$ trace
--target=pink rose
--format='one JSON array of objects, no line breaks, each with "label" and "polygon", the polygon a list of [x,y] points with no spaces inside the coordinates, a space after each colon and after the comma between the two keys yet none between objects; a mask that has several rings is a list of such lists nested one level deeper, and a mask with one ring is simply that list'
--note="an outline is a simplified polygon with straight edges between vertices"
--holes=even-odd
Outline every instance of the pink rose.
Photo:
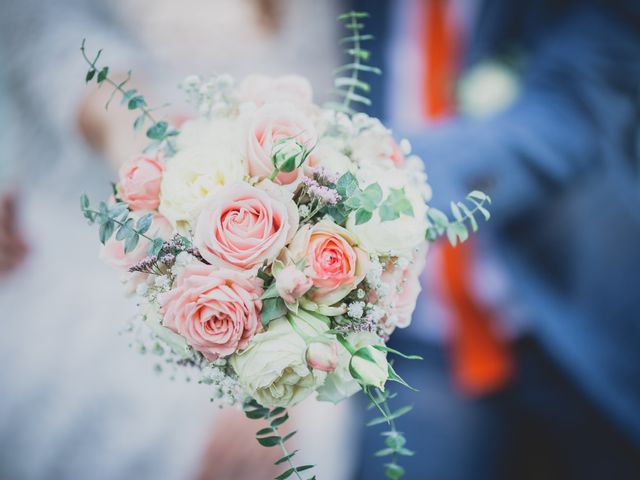
[{"label": "pink rose", "polygon": [[128,204],[131,210],[154,210],[158,208],[159,204],[160,187],[164,168],[162,164],[156,160],[142,155],[134,158],[122,165],[119,171],[120,180],[117,186],[118,195],[122,200]]},{"label": "pink rose", "polygon": [[283,300],[288,303],[294,303],[296,299],[305,294],[313,285],[312,281],[301,271],[294,265],[289,265],[274,275],[278,293]]},{"label": "pink rose", "polygon": [[292,241],[288,252],[295,264],[304,259],[306,265],[305,274],[312,280],[313,288],[308,295],[310,299],[318,303],[329,305],[336,303],[343,298],[363,280],[369,267],[369,261],[368,254],[356,246],[356,241],[347,230],[329,221],[322,221],[312,226],[306,225],[300,229]]},{"label": "pink rose", "polygon": [[[274,170],[272,155],[281,140],[292,139],[310,149],[317,143],[317,132],[312,122],[301,112],[290,104],[280,103],[266,105],[257,110],[249,128],[247,148],[247,153],[250,175],[268,177]],[[295,183],[299,179],[302,172],[302,167],[290,172],[282,172],[276,177],[279,183],[286,185]]]},{"label": "pink rose", "polygon": [[298,226],[298,214],[296,206],[289,193],[279,186],[267,181],[262,183],[259,188],[243,183],[221,187],[206,203],[197,220],[194,237],[194,243],[204,258],[213,265],[243,270],[258,266],[264,262],[275,259],[295,233]]},{"label": "pink rose", "polygon": [[[124,252],[125,242],[116,239],[115,233],[101,248],[99,256],[107,264],[118,269],[125,271],[146,257],[150,242],[145,237],[140,237],[138,244],[133,250],[127,253]],[[149,229],[145,235],[151,238],[159,237],[164,239],[168,238],[172,231],[171,225],[163,216],[156,214]],[[134,211],[128,216],[136,221],[149,212],[139,211]]]},{"label": "pink rose", "polygon": [[261,309],[262,281],[243,272],[211,266],[196,262],[188,265],[177,275],[174,288],[161,297],[162,309],[164,316],[163,325],[173,331],[183,336],[194,349],[200,352],[210,361],[227,356],[245,347],[249,341],[261,328],[259,314]]},{"label": "pink rose", "polygon": [[339,359],[339,346],[337,342],[331,341],[330,343],[320,342],[313,342],[307,347],[306,358],[309,366],[314,369],[326,372],[332,372],[337,368]]},{"label": "pink rose", "polygon": [[257,106],[261,106],[267,103],[288,102],[298,105],[307,105],[312,103],[312,89],[310,83],[305,78],[295,75],[288,75],[274,78],[263,75],[250,75],[244,79],[240,86],[240,96],[243,101],[254,102]]}]

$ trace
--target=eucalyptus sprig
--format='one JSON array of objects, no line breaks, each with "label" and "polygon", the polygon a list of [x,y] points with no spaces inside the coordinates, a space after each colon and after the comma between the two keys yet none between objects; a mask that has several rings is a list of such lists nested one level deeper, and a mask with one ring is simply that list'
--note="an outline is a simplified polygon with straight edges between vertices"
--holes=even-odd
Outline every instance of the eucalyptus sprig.
[{"label": "eucalyptus sprig", "polygon": [[395,398],[395,394],[390,393],[388,389],[384,391],[377,389],[367,389],[365,392],[371,402],[368,409],[375,407],[381,412],[381,416],[370,420],[365,426],[371,427],[387,423],[389,429],[381,433],[384,438],[385,447],[374,454],[378,457],[390,457],[389,461],[384,464],[385,476],[391,480],[398,480],[404,476],[405,472],[404,468],[399,463],[399,457],[404,456],[413,456],[414,452],[406,448],[406,438],[403,433],[397,430],[395,420],[408,413],[414,408],[411,404],[392,411],[389,405],[389,400]]},{"label": "eucalyptus sprig", "polygon": [[177,151],[174,139],[180,132],[170,127],[168,122],[164,120],[157,120],[152,113],[155,109],[149,108],[145,98],[135,89],[125,89],[126,84],[131,80],[131,71],[128,72],[126,78],[118,83],[109,76],[109,66],[100,67],[97,63],[102,53],[102,49],[98,50],[92,61],[88,55],[85,48],[86,39],[83,39],[80,49],[84,60],[90,66],[85,76],[86,83],[91,82],[95,77],[97,85],[108,84],[113,87],[113,91],[104,108],[108,108],[116,93],[120,93],[122,97],[121,104],[126,104],[129,110],[137,110],[141,113],[134,121],[133,126],[134,132],[144,128],[146,122],[151,122],[146,131],[146,137],[152,142],[146,147],[145,151],[153,150],[162,148],[166,156],[172,156]]},{"label": "eucalyptus sprig", "polygon": [[[289,468],[275,478],[274,480],[284,480],[294,475],[299,480],[304,480],[300,473],[312,469],[315,465],[308,465],[296,466],[292,460],[299,450],[289,451],[285,444],[290,439],[296,434],[295,430],[283,436],[280,434],[279,429],[289,418],[285,408],[279,407],[273,409],[269,409],[260,405],[256,400],[251,399],[244,403],[244,411],[246,416],[251,419],[263,419],[269,422],[269,426],[262,429],[257,432],[256,437],[259,444],[265,447],[273,447],[278,446],[282,449],[283,455],[280,459],[275,462],[275,465],[288,464]],[[316,480],[315,475],[307,480]]]},{"label": "eucalyptus sprig", "polygon": [[350,59],[348,63],[337,68],[334,73],[334,92],[342,100],[327,105],[335,110],[351,114],[356,113],[350,104],[353,102],[368,106],[372,104],[371,100],[367,96],[370,91],[370,85],[361,79],[361,73],[382,74],[380,69],[366,64],[370,57],[370,51],[363,48],[362,43],[373,39],[373,35],[360,33],[365,27],[363,20],[370,15],[365,12],[352,11],[339,16],[338,20],[345,23],[345,28],[350,31],[349,35],[341,39],[340,43],[346,46],[345,52]]},{"label": "eucalyptus sprig", "polygon": [[364,224],[372,218],[374,212],[378,209],[381,222],[394,220],[403,215],[414,216],[413,209],[405,194],[404,189],[391,189],[389,194],[384,198],[382,189],[378,183],[369,184],[365,189],[361,188],[357,179],[351,172],[345,172],[338,180],[335,185],[335,189],[340,196],[347,199],[346,201],[334,206],[328,207],[326,212],[339,224],[343,224],[351,213],[355,211],[355,221],[356,225]]},{"label": "eucalyptus sprig", "polygon": [[97,223],[99,226],[99,238],[101,243],[104,244],[115,234],[118,241],[124,241],[124,252],[128,253],[136,248],[141,237],[146,239],[150,242],[148,251],[148,255],[156,255],[163,245],[163,240],[160,238],[154,238],[147,235],[148,231],[151,226],[153,219],[153,214],[149,213],[141,217],[137,221],[129,217],[130,212],[126,203],[118,202],[109,207],[104,201],[100,202],[97,210],[92,208],[87,194],[82,194],[80,200],[81,209],[89,224]]},{"label": "eucalyptus sprig", "polygon": [[441,236],[446,235],[449,241],[453,246],[466,241],[469,237],[469,227],[473,233],[478,230],[478,223],[475,217],[479,212],[486,222],[490,219],[490,211],[485,207],[491,203],[491,198],[486,194],[480,191],[476,190],[471,192],[465,197],[466,203],[460,201],[456,202],[451,201],[451,212],[454,219],[452,222],[444,212],[434,208],[428,208],[427,215],[430,225],[426,232],[426,236],[427,240],[432,241]]}]

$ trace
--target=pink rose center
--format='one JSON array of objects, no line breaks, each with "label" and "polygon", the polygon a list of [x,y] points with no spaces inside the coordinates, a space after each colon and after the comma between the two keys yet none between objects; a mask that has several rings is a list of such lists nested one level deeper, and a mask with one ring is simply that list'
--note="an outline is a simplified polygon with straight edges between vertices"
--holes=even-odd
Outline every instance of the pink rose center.
[{"label": "pink rose center", "polygon": [[323,235],[315,240],[313,235],[310,242],[312,244],[310,261],[316,278],[340,283],[343,279],[348,278],[352,275],[355,264],[352,254],[353,252],[350,246],[345,244],[343,240],[332,235],[330,236]]}]

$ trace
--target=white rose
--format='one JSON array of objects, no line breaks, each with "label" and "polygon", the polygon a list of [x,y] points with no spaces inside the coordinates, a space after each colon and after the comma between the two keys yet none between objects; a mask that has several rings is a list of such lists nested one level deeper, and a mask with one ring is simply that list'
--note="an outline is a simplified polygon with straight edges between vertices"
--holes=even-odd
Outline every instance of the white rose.
[{"label": "white rose", "polygon": [[383,200],[387,197],[392,189],[404,189],[406,197],[411,204],[413,211],[413,217],[402,213],[398,219],[382,222],[378,208],[369,221],[356,226],[355,213],[351,214],[347,222],[347,229],[356,235],[361,246],[370,253],[381,255],[391,255],[411,256],[414,250],[423,244],[427,227],[426,213],[427,207],[423,195],[415,188],[405,172],[396,168],[369,168],[361,174],[366,176],[360,184],[364,188],[370,184],[378,182],[383,191]]},{"label": "white rose", "polygon": [[341,175],[349,171],[355,172],[358,166],[348,158],[340,149],[340,141],[333,137],[323,137],[312,152],[309,161],[311,167],[322,167],[335,174]]},{"label": "white rose", "polygon": [[[349,365],[351,361],[351,354],[341,346],[340,351],[338,365],[335,371],[328,374],[324,384],[318,390],[317,400],[337,403],[357,393],[361,388],[359,383],[354,379],[349,370]],[[368,345],[374,345],[381,344],[382,340],[375,334],[371,332],[359,332],[347,335],[346,340],[357,350]]]},{"label": "white rose", "polygon": [[388,365],[386,357],[386,353],[375,348],[371,344],[361,348],[355,352],[351,359],[350,366],[350,373],[364,385],[368,386],[372,386],[383,390],[385,383],[388,378]]},{"label": "white rose", "polygon": [[[287,318],[283,317],[270,322],[268,330],[253,337],[247,349],[232,356],[230,361],[239,378],[240,383],[246,391],[262,405],[266,407],[287,407],[298,403],[308,397],[326,378],[326,373],[308,366],[306,357],[307,343],[294,329]],[[300,332],[313,338],[329,328],[325,323],[314,316],[300,310],[298,315],[289,314]]]},{"label": "white rose", "polygon": [[240,122],[227,119],[216,118],[211,120],[207,119],[199,119],[185,123],[177,140],[178,153],[167,162],[161,186],[159,211],[175,226],[182,228],[188,227],[198,213],[203,202],[207,198],[219,187],[240,181],[249,173],[243,151],[242,131]]}]

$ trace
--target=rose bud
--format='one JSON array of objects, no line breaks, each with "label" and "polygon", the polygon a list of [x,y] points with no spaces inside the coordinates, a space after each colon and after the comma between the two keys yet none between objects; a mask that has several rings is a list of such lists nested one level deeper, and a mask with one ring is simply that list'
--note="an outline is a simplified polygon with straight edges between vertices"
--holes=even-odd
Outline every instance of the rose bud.
[{"label": "rose bud", "polygon": [[350,362],[349,369],[352,376],[364,386],[373,386],[383,390],[386,381],[388,377],[388,365],[385,352],[379,350],[370,344],[354,352]]},{"label": "rose bud", "polygon": [[313,342],[307,347],[306,358],[309,366],[314,369],[326,372],[332,372],[337,368],[339,357],[338,344],[334,341],[328,343],[324,342]]},{"label": "rose bud", "polygon": [[281,172],[292,172],[304,162],[305,156],[305,147],[293,139],[284,139],[275,146],[272,160],[276,168]]},{"label": "rose bud", "polygon": [[297,269],[295,265],[289,265],[275,274],[276,288],[280,297],[287,303],[292,304],[300,297],[306,293],[312,286],[312,281],[301,271]]}]

